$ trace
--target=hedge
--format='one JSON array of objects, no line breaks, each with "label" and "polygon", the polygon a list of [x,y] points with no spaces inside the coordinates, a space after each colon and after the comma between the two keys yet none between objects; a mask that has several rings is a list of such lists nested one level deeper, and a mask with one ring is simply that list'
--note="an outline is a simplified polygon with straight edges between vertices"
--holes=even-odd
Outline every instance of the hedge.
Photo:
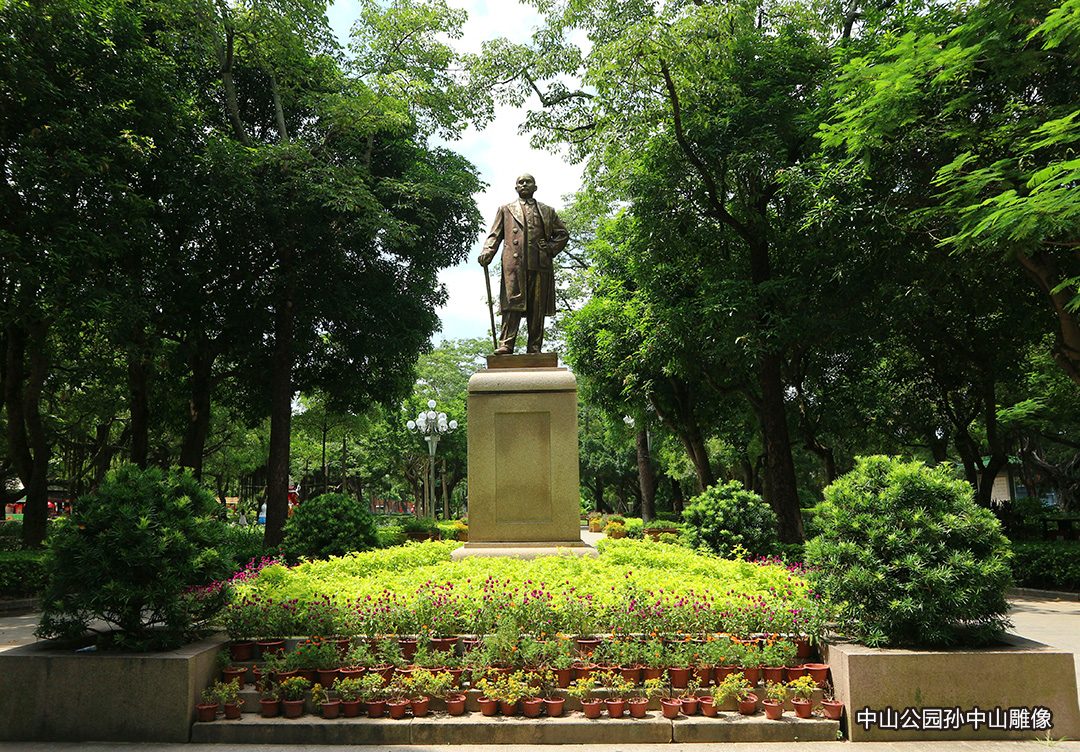
[{"label": "hedge", "polygon": [[25,598],[36,596],[43,587],[45,579],[43,563],[45,550],[27,550],[0,551],[0,600]]},{"label": "hedge", "polygon": [[1080,542],[1068,542],[1029,542],[1013,543],[1012,547],[1013,555],[1011,565],[1015,586],[1040,589],[1066,591],[1080,591]]}]

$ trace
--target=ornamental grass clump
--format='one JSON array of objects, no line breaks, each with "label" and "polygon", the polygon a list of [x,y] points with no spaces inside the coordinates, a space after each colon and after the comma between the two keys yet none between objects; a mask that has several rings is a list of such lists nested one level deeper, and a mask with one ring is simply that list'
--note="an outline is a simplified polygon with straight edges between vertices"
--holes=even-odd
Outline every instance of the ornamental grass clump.
[{"label": "ornamental grass clump", "polygon": [[992,512],[975,505],[970,484],[951,478],[948,469],[881,456],[858,458],[855,469],[827,488],[819,516],[822,534],[807,544],[807,563],[818,570],[812,575],[819,590],[835,604],[840,628],[869,646],[937,646],[986,644],[999,637],[1008,625],[1005,592],[1010,585],[1009,544]]}]

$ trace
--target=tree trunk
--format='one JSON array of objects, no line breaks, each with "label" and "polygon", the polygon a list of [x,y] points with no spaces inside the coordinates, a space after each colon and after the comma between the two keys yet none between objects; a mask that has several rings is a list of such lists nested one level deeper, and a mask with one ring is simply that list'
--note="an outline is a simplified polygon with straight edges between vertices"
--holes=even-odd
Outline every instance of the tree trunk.
[{"label": "tree trunk", "polygon": [[685,500],[680,481],[674,477],[668,476],[672,486],[672,501],[673,511],[681,516],[685,508]]},{"label": "tree trunk", "polygon": [[648,441],[648,431],[640,428],[636,433],[637,460],[641,499],[641,516],[645,523],[652,521],[655,517],[655,508],[656,474],[652,464]]},{"label": "tree trunk", "polygon": [[[1070,285],[1063,285],[1055,260],[1050,253],[1036,253],[1030,256],[1017,252],[1017,258],[1024,269],[1046,296],[1058,320],[1058,327],[1055,343],[1051,350],[1054,360],[1075,383],[1080,384],[1080,318],[1072,304],[1073,296]],[[1070,273],[1066,272],[1065,276],[1070,277]]]},{"label": "tree trunk", "polygon": [[191,469],[196,478],[201,478],[205,445],[209,430],[211,414],[211,399],[213,386],[212,371],[216,356],[211,351],[211,344],[201,336],[195,344],[190,360],[191,373],[189,377],[189,407],[188,420],[180,453],[179,466]]},{"label": "tree trunk", "polygon": [[135,332],[133,343],[127,352],[127,371],[129,395],[130,431],[130,461],[142,469],[147,468],[149,441],[149,393],[145,363],[145,332],[140,329]]},{"label": "tree trunk", "polygon": [[[7,430],[8,450],[25,492],[23,527],[23,541],[26,546],[37,547],[43,543],[47,530],[48,474],[50,448],[46,439],[41,417],[40,406],[41,395],[48,369],[44,349],[47,325],[39,322],[28,331],[15,324],[8,325],[5,341],[6,347],[3,379],[5,408],[7,415]],[[29,354],[29,370],[26,360]]]},{"label": "tree trunk", "polygon": [[275,343],[271,373],[271,422],[270,431],[267,488],[267,508],[264,546],[276,549],[283,537],[283,530],[288,514],[288,490],[289,486],[291,417],[293,390],[292,374],[293,364],[293,341],[295,321],[295,311],[293,283],[288,279],[291,251],[287,250],[278,255],[285,257],[281,272],[287,280],[278,300],[275,315]]},{"label": "tree trunk", "polygon": [[805,539],[798,500],[797,487],[784,401],[784,386],[781,369],[781,358],[777,353],[767,352],[763,355],[758,374],[758,382],[761,393],[761,400],[759,418],[766,457],[765,488],[766,499],[778,517],[780,540],[785,543],[802,543]]}]

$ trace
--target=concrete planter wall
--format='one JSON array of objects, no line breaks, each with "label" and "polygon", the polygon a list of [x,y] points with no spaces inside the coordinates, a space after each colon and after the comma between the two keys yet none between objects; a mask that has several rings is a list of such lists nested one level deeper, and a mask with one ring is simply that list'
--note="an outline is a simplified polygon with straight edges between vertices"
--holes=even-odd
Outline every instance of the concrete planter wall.
[{"label": "concrete planter wall", "polygon": [[0,741],[104,741],[187,742],[196,716],[195,703],[214,675],[214,658],[225,638],[214,637],[171,652],[144,654],[76,653],[71,650],[58,650],[44,642],[0,652]]},{"label": "concrete planter wall", "polygon": [[[851,741],[995,740],[1080,737],[1076,673],[1072,654],[1009,634],[1004,646],[994,649],[926,651],[870,648],[851,644],[829,644],[822,646],[825,661],[830,665],[836,696],[846,704],[844,723]],[[1053,728],[1044,728],[1049,712]]]}]

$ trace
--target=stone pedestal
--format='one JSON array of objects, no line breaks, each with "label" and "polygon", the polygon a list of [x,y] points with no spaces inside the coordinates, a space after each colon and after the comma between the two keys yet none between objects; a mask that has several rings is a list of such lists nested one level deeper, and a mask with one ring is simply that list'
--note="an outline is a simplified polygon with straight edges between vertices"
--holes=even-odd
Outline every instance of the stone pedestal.
[{"label": "stone pedestal", "polygon": [[527,558],[556,553],[595,555],[597,551],[580,540],[580,518],[576,379],[567,369],[558,367],[554,354],[546,354],[489,357],[489,368],[475,373],[468,384],[469,543],[454,553],[454,558],[478,555]]}]

